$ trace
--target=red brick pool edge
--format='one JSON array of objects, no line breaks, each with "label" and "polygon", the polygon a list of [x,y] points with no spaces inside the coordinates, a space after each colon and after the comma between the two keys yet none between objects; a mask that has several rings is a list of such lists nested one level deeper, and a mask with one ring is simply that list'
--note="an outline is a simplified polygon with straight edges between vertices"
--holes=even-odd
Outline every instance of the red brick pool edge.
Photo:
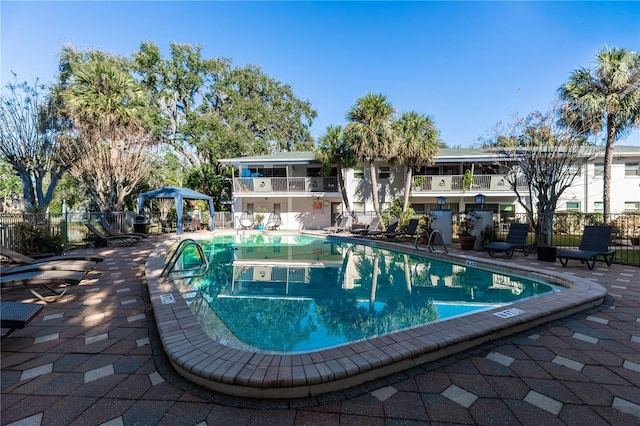
[{"label": "red brick pool edge", "polygon": [[[564,288],[563,292],[547,294],[504,307],[413,328],[351,344],[315,352],[278,355],[234,349],[217,342],[207,335],[172,282],[161,277],[166,254],[178,240],[177,236],[160,244],[149,257],[146,264],[146,280],[162,345],[173,367],[180,375],[197,384],[216,391],[236,396],[255,398],[301,398],[344,389],[463,351],[489,341],[511,335],[601,304],[608,292],[597,283],[571,275],[537,270],[499,260],[489,260],[458,255],[429,254],[429,256],[459,263],[474,262],[476,266],[498,271],[525,275],[533,279],[541,279]],[[389,243],[389,248],[423,256],[425,251],[419,251]],[[385,242],[376,242],[376,246],[385,247]]]}]

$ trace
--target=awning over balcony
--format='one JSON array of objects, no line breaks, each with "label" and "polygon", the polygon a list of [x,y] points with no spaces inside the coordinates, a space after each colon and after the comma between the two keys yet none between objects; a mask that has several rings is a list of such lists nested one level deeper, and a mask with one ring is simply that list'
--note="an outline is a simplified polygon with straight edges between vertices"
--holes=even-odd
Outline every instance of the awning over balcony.
[{"label": "awning over balcony", "polygon": [[241,166],[258,166],[281,165],[302,165],[315,163],[313,152],[301,152],[295,151],[293,152],[280,152],[276,154],[255,156],[240,157],[217,160],[220,163],[238,167]]}]

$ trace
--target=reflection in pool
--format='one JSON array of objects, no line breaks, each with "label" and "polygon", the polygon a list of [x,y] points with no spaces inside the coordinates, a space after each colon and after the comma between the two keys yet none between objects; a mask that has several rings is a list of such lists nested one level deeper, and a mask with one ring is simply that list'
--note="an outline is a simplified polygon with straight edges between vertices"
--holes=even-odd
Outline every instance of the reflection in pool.
[{"label": "reflection in pool", "polygon": [[[211,263],[210,271],[203,277],[178,282],[178,287],[208,334],[228,346],[262,352],[286,352],[313,351],[361,340],[510,303],[554,290],[551,286],[524,278],[368,246],[303,236],[281,236],[259,235],[242,239],[237,236],[217,237],[203,245]],[[184,262],[190,262],[186,252]]]}]

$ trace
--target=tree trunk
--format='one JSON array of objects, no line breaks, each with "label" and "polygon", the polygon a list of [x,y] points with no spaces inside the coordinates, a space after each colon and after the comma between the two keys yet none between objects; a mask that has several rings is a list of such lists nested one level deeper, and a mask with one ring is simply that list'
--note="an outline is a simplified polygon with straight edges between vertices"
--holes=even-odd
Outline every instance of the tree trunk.
[{"label": "tree trunk", "polygon": [[377,183],[376,168],[373,160],[370,160],[369,164],[371,184],[371,188],[374,211],[381,224],[383,222],[379,206],[378,192]]},{"label": "tree trunk", "polygon": [[607,116],[607,137],[605,151],[603,178],[603,202],[604,224],[610,224],[610,202],[611,180],[611,172],[615,139],[616,126],[615,123],[615,117],[612,113]]},{"label": "tree trunk", "polygon": [[20,168],[18,174],[21,180],[23,189],[23,193],[24,201],[32,206],[35,206],[35,196],[31,179],[28,170]]},{"label": "tree trunk", "polygon": [[538,220],[535,226],[536,241],[536,245],[540,245],[544,246],[552,244],[552,235],[553,215],[549,213],[538,215]]},{"label": "tree trunk", "polygon": [[338,183],[339,185],[343,200],[347,214],[351,212],[351,209],[345,186],[342,167],[341,166],[338,162],[337,167]]},{"label": "tree trunk", "polygon": [[409,203],[409,199],[410,191],[412,184],[412,173],[413,171],[411,166],[408,166],[405,183],[404,194],[403,213],[406,213],[408,209]]},{"label": "tree trunk", "polygon": [[406,282],[407,294],[410,295],[412,294],[412,289],[411,270],[411,266],[409,260],[409,256],[406,254],[403,255],[403,259],[405,278]]},{"label": "tree trunk", "polygon": [[378,278],[380,272],[379,269],[379,256],[375,256],[373,263],[373,273],[371,283],[369,307],[370,312],[374,312],[377,288]]}]

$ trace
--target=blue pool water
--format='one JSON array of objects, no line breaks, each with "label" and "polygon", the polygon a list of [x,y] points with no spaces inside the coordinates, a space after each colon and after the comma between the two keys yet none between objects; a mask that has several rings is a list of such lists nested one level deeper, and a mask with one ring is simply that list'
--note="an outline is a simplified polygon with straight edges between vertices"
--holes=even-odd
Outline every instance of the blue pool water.
[{"label": "blue pool water", "polygon": [[[178,287],[208,334],[213,338],[233,347],[268,352],[292,352],[320,350],[450,318],[513,303],[519,300],[555,290],[552,286],[525,278],[369,246],[298,235],[284,236],[257,235],[244,238],[237,236],[221,236],[202,243],[211,265],[207,274],[203,277],[177,281]],[[188,251],[183,262],[190,263]]]}]

